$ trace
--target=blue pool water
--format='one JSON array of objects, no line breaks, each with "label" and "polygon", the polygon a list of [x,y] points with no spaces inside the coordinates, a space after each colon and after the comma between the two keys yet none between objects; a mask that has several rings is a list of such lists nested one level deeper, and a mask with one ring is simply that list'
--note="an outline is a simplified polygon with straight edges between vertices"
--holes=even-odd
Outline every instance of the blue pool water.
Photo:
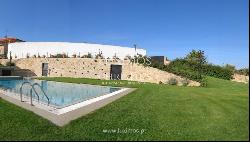
[{"label": "blue pool water", "polygon": [[[121,88],[112,87],[106,86],[101,86],[82,84],[67,83],[50,81],[40,80],[28,80],[28,81],[32,83],[36,83],[41,84],[42,88],[49,98],[50,102],[50,104],[52,104],[59,107],[63,107],[67,106],[83,101],[100,96],[114,92],[120,90]],[[20,93],[20,88],[23,82],[27,80],[0,80],[0,88],[9,90],[16,93]],[[47,103],[47,99],[46,98],[41,91],[39,87],[35,87],[39,95],[41,101],[45,103]],[[23,88],[23,94],[25,95],[29,95],[30,87],[26,84]],[[34,99],[36,99],[35,93],[33,93]]]}]

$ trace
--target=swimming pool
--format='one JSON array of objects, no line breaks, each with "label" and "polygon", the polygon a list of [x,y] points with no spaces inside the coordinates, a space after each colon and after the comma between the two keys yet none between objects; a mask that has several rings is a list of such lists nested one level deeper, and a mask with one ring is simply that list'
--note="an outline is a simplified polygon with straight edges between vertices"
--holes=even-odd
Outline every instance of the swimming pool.
[{"label": "swimming pool", "polygon": [[[115,92],[121,89],[121,88],[106,86],[101,86],[84,84],[80,84],[68,83],[51,81],[30,79],[32,80],[5,79],[6,80],[0,80],[0,89],[2,89],[19,94],[20,94],[20,88],[23,82],[30,82],[31,84],[38,83],[42,88],[49,98],[50,104],[58,108],[62,108],[65,107],[81,102],[88,100],[108,94]],[[36,87],[35,89],[39,95],[39,100],[44,103],[48,103],[46,98],[43,94],[40,88]],[[29,95],[31,87],[27,85],[23,87],[23,95],[29,97]],[[34,92],[33,94],[33,98],[37,100],[37,97]]]},{"label": "swimming pool", "polygon": [[[16,105],[23,108],[33,112],[38,115],[46,119],[59,126],[63,126],[67,124],[71,121],[85,115],[98,109],[136,90],[136,88],[113,87],[107,86],[103,86],[83,84],[68,83],[51,81],[31,79],[23,79],[19,77],[4,77],[4,79],[0,77],[0,98]],[[31,90],[36,90],[39,95],[39,102],[37,98],[38,98],[33,91],[31,100],[30,94],[31,86],[27,85],[27,84],[23,86],[23,98],[21,102],[20,92],[20,88],[24,82],[28,82],[27,81],[31,84],[38,83],[47,95],[51,104],[47,105],[47,98],[43,94],[39,87],[34,88]]]}]

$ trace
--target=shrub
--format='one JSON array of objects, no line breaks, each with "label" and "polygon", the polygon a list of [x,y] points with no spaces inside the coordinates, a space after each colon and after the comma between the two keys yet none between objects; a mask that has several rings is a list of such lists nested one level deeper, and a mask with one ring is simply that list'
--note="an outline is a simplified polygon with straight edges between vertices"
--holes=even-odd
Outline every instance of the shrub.
[{"label": "shrub", "polygon": [[202,74],[209,76],[210,76],[223,79],[227,80],[231,80],[232,78],[232,76],[234,72],[233,70],[219,66],[210,64],[205,64],[207,65],[203,65],[202,68]]},{"label": "shrub", "polygon": [[69,57],[65,54],[56,54],[55,57],[58,58],[67,58]]},{"label": "shrub", "polygon": [[226,69],[230,70],[234,72],[236,70],[234,65],[227,64],[223,67]]},{"label": "shrub", "polygon": [[50,54],[50,58],[55,58],[55,56]]},{"label": "shrub", "polygon": [[208,83],[207,79],[208,78],[204,76],[200,82],[200,84],[202,87],[206,87],[207,85],[207,81]]},{"label": "shrub", "polygon": [[[206,58],[203,51],[193,51],[187,55],[184,59],[178,58],[172,61],[167,65],[162,65],[154,63],[149,66],[172,73],[186,78],[192,80],[196,81],[202,84],[200,85],[202,86],[206,86],[207,84],[207,80],[204,76],[210,76],[214,77],[228,80],[232,79],[232,78],[234,71],[234,66],[232,65],[227,65],[223,67],[215,65],[209,64],[207,64]],[[246,71],[237,71],[240,72],[244,72],[249,75],[248,70],[244,70]]]},{"label": "shrub", "polygon": [[86,54],[88,55],[84,55],[80,58],[92,58],[92,54],[90,53]]},{"label": "shrub", "polygon": [[15,66],[15,63],[11,62],[6,62],[6,66]]},{"label": "shrub", "polygon": [[143,65],[144,67],[151,66],[153,65],[151,65],[151,61],[150,57],[141,55],[141,54],[136,55],[138,56],[134,56],[134,58],[130,58],[130,62]]},{"label": "shrub", "polygon": [[115,53],[112,58],[113,59],[117,60],[116,59],[118,58]]},{"label": "shrub", "polygon": [[177,85],[178,82],[177,79],[173,78],[170,78],[167,82],[167,84],[172,85]]},{"label": "shrub", "polygon": [[191,63],[184,59],[177,59],[173,61],[168,65],[166,66],[161,67],[164,69],[162,70],[164,70],[175,74],[186,78],[200,82],[201,81],[203,76],[202,75],[200,71],[196,69],[199,68],[197,67],[199,66],[193,63]]},{"label": "shrub", "polygon": [[184,58],[190,62],[192,62],[198,64],[206,64],[207,62],[207,58],[205,56],[205,52],[200,50],[196,51],[197,50],[193,50]]},{"label": "shrub", "polygon": [[132,57],[129,55],[128,55],[123,59],[126,60],[131,60]]},{"label": "shrub", "polygon": [[200,65],[193,62],[189,62],[188,60],[182,59],[177,59],[173,61],[168,64],[170,65],[164,67],[164,70],[187,78],[193,80],[200,82],[202,82],[203,76],[210,76],[223,79],[229,80],[232,78],[233,72],[231,69],[225,68],[223,67],[210,64],[205,64],[200,66]]},{"label": "shrub", "polygon": [[184,59],[178,59],[178,58],[174,60],[168,65],[163,65],[155,63],[156,64],[151,64],[151,67],[157,68],[161,70],[169,72],[177,75],[180,76],[184,77],[188,79],[196,81],[202,84],[206,84],[206,80],[202,79],[204,78],[204,75],[201,74],[201,70],[197,68],[200,68],[199,65],[196,64],[192,62],[192,63]]},{"label": "shrub", "polygon": [[73,53],[72,58],[76,58],[77,57],[75,53],[74,55]]},{"label": "shrub", "polygon": [[150,65],[151,67],[161,69],[159,70],[164,70],[165,67],[166,66],[157,62],[152,62]]},{"label": "shrub", "polygon": [[95,59],[104,59],[104,57],[101,53],[97,53],[99,54],[96,54]]},{"label": "shrub", "polygon": [[242,75],[249,76],[249,69],[248,68],[244,68],[242,69],[236,70],[235,73]]}]

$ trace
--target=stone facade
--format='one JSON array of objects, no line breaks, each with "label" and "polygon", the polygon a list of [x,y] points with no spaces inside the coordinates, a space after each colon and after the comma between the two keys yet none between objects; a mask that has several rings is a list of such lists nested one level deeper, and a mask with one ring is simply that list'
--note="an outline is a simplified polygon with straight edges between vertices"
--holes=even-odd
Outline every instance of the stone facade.
[{"label": "stone facade", "polygon": [[[26,58],[22,59],[16,59],[12,61],[17,65],[15,69],[14,74],[18,76],[35,76],[42,77],[42,63],[48,63],[48,76],[53,77],[64,77],[87,78],[101,79],[110,80],[110,71],[111,65],[122,65],[122,69],[121,78],[122,80],[126,80],[144,82],[158,83],[162,82],[163,83],[167,83],[169,79],[174,78],[178,81],[178,85],[182,85],[183,78],[174,74],[159,70],[155,68],[149,67],[145,67],[141,65],[133,63],[127,60],[117,60],[119,61],[113,60],[97,59],[85,58]],[[193,81],[189,80],[188,86],[200,86],[200,83]],[[2,59],[0,61],[1,64],[5,64],[5,63],[10,60]]]}]

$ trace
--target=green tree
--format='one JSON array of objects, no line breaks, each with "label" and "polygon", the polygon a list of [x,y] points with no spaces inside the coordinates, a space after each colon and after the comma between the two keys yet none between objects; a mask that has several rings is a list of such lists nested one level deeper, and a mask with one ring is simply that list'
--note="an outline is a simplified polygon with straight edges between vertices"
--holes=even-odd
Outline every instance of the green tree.
[{"label": "green tree", "polygon": [[234,65],[226,64],[224,67],[224,68],[229,70],[233,72],[236,70]]},{"label": "green tree", "polygon": [[193,50],[187,55],[186,55],[185,59],[189,61],[189,62],[201,64],[206,64],[207,62],[207,57],[206,59],[204,51],[200,50],[196,51],[197,50]]},{"label": "green tree", "polygon": [[197,50],[192,50],[184,59],[193,64],[194,64],[199,76],[200,76],[201,79],[202,77],[202,68],[204,64],[207,64],[207,57],[206,59],[204,51],[200,50],[196,51]]}]

